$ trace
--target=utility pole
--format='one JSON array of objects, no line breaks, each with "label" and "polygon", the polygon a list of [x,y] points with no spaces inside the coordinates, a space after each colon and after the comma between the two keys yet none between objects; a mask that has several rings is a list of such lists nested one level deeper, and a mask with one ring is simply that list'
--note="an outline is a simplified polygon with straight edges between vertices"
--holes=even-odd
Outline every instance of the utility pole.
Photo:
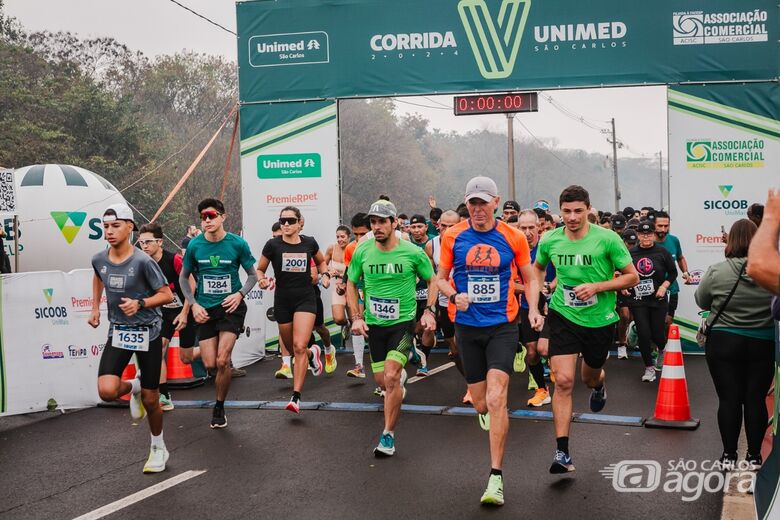
[{"label": "utility pole", "polygon": [[513,129],[514,113],[506,113],[507,121],[508,149],[508,188],[510,200],[516,200],[515,181],[515,167],[514,148]]},{"label": "utility pole", "polygon": [[615,127],[615,119],[611,118],[611,141],[609,140],[613,146],[613,174],[614,180],[615,212],[620,212],[620,199],[621,197],[619,189],[617,156],[617,143]]},{"label": "utility pole", "polygon": [[663,209],[663,160],[662,151],[659,151],[658,156],[659,154],[659,185],[660,189],[659,194],[659,205],[660,209]]}]

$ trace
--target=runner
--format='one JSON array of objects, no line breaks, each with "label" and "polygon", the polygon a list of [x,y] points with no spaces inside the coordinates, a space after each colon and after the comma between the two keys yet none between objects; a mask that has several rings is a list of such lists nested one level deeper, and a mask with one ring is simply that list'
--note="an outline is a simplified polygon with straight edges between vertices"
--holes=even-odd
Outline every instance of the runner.
[{"label": "runner", "polygon": [[[292,366],[291,353],[284,343],[280,336],[278,340],[279,344],[279,354],[282,359],[282,366],[275,372],[274,377],[277,379],[292,379],[293,377],[291,366]],[[272,224],[272,237],[274,238],[282,235],[281,224],[277,221]],[[269,290],[275,290],[275,285],[272,281],[269,286]]]},{"label": "runner", "polygon": [[[201,201],[197,207],[205,232],[192,239],[188,246],[179,280],[181,289],[191,306],[194,319],[199,324],[197,332],[202,360],[207,370],[216,370],[216,400],[210,424],[211,428],[225,428],[227,424],[224,406],[231,382],[231,354],[238,336],[243,330],[247,308],[244,298],[257,283],[257,275],[253,264],[255,260],[246,241],[242,238],[223,229],[227,217],[223,203],[218,199],[208,198]],[[197,283],[197,297],[193,292],[188,280],[191,274],[195,276]],[[247,273],[247,280],[242,286],[239,277],[239,266]]]},{"label": "runner", "polygon": [[456,341],[475,408],[480,415],[480,425],[490,432],[491,469],[487,488],[481,498],[481,503],[499,505],[504,504],[502,466],[508,428],[507,393],[518,339],[518,329],[515,323],[519,306],[514,294],[514,281],[517,277],[518,270],[529,283],[526,292],[530,307],[529,320],[535,330],[542,328],[542,318],[538,311],[539,284],[530,266],[530,254],[526,238],[519,230],[495,219],[494,213],[500,202],[495,181],[486,177],[474,177],[466,185],[465,199],[471,218],[450,228],[442,239],[437,288],[450,300],[450,316],[454,318]]},{"label": "runner", "polygon": [[[418,365],[417,376],[424,377],[428,375],[428,371],[427,360],[435,344],[435,331],[428,331],[421,320],[425,310],[428,305],[428,285],[424,279],[420,279],[417,284],[416,289],[416,299],[417,303],[415,337],[415,348],[412,354],[413,359]],[[425,251],[429,238],[427,231],[427,225],[424,216],[415,213],[410,220],[410,242]]]},{"label": "runner", "polygon": [[307,367],[311,366],[313,374],[318,377],[322,372],[321,351],[318,345],[314,344],[309,348],[310,338],[315,325],[317,308],[316,297],[309,266],[313,260],[321,276],[323,288],[328,289],[330,278],[323,256],[315,239],[299,234],[304,221],[298,208],[289,206],[282,209],[279,220],[282,231],[282,236],[271,239],[265,245],[257,266],[260,288],[265,289],[271,284],[265,275],[269,265],[273,266],[276,282],[274,310],[279,329],[279,336],[288,348],[291,344],[295,360],[293,367],[293,394],[286,409],[299,414],[301,393],[306,375]]},{"label": "runner", "polygon": [[137,243],[147,255],[157,262],[168,282],[174,296],[173,301],[162,306],[162,357],[160,383],[160,403],[163,411],[173,410],[174,406],[167,386],[167,367],[166,363],[168,348],[175,332],[179,332],[179,348],[185,348],[191,352],[195,344],[195,323],[190,311],[190,304],[186,301],[179,284],[179,277],[182,267],[183,259],[180,253],[171,253],[163,248],[163,231],[158,223],[147,223],[140,228]]},{"label": "runner", "polygon": [[[356,239],[346,246],[344,254],[345,271],[344,276],[344,280],[348,280],[348,267],[355,249],[358,244],[370,230],[370,225],[368,217],[365,213],[360,212],[353,216],[351,222],[352,232]],[[347,371],[347,376],[362,379],[366,378],[363,360],[364,362],[365,339],[362,334],[351,333],[350,341],[352,346],[355,363],[355,367]],[[362,296],[363,288],[362,279],[357,285],[359,300],[360,313],[362,314],[364,305]]]},{"label": "runner", "polygon": [[[632,320],[630,306],[631,297],[630,293],[624,294],[624,291],[618,291],[616,298],[616,305],[619,318],[617,329],[617,337],[616,341],[617,347],[617,359],[628,359],[628,354],[627,350],[629,326]],[[638,243],[638,236],[634,230],[624,230],[621,236],[624,243],[629,251]],[[614,275],[619,276],[621,272],[617,271]]]},{"label": "runner", "polygon": [[517,217],[521,209],[519,203],[512,200],[508,200],[503,204],[502,215],[502,220],[506,222],[508,221],[509,217],[513,216]]},{"label": "runner", "polygon": [[346,282],[344,278],[344,271],[346,267],[344,259],[344,253],[346,248],[349,243],[350,234],[350,230],[347,226],[341,225],[336,228],[336,243],[332,244],[326,249],[325,256],[325,260],[329,267],[329,271],[335,285],[335,289],[332,293],[331,300],[333,320],[339,326],[343,326],[347,325],[346,311]]},{"label": "runner", "polygon": [[[98,375],[98,392],[101,399],[110,402],[130,392],[130,409],[132,418],[138,420],[147,415],[151,434],[150,454],[143,470],[144,474],[164,471],[169,457],[163,438],[163,414],[159,401],[159,385],[162,356],[162,342],[161,337],[162,317],[159,307],[173,301],[173,295],[160,268],[150,257],[133,247],[129,239],[136,228],[131,210],[126,204],[112,204],[103,213],[103,230],[109,248],[94,255],[91,262],[94,271],[92,309],[88,322],[94,329],[100,325],[100,303],[105,287],[110,325],[108,337],[100,361]],[[131,357],[135,353],[140,376],[130,381],[122,381],[121,376]]]},{"label": "runner", "polygon": [[[448,346],[448,358],[453,362],[460,373],[465,376],[461,359],[458,353],[455,337],[454,325],[449,315],[448,308],[449,302],[446,296],[440,293],[438,299],[436,318],[437,324],[443,339]],[[441,239],[447,230],[460,222],[460,217],[455,211],[449,210],[443,213],[439,221],[439,227],[440,235],[435,237],[428,242],[425,247],[426,254],[432,259],[433,263],[434,271],[438,272],[440,262],[441,246]],[[463,404],[471,404],[472,400],[467,387],[466,392],[462,400]]]},{"label": "runner", "polygon": [[[374,203],[368,213],[374,237],[363,242],[357,247],[348,269],[347,301],[352,315],[352,331],[368,337],[373,370],[376,382],[384,391],[384,428],[373,454],[377,457],[392,456],[395,452],[394,432],[405,391],[405,365],[412,347],[416,313],[415,288],[418,277],[426,281],[428,292],[428,305],[421,319],[426,331],[433,332],[436,326],[434,313],[437,296],[431,262],[421,249],[398,237],[394,232],[396,209],[392,203],[380,200]],[[362,278],[365,284],[364,295],[368,305],[364,313],[359,310],[357,283]]]},{"label": "runner", "polygon": [[[677,273],[674,260],[668,250],[655,243],[654,225],[648,221],[641,221],[638,230],[639,243],[629,250],[640,281],[633,289],[633,297],[629,302],[637,332],[639,345],[645,366],[645,370],[641,380],[645,382],[653,382],[656,378],[655,372],[663,369],[663,352],[667,338],[665,320],[667,313],[667,290],[676,279]],[[658,354],[654,368],[651,352],[651,341],[657,346]],[[623,295],[628,295],[628,290],[623,290]]]},{"label": "runner", "polygon": [[[681,272],[683,280],[688,283],[689,274],[687,261],[683,254],[679,239],[670,233],[670,217],[668,213],[664,211],[657,211],[655,214],[655,232],[656,242],[667,250],[678,265]],[[669,289],[669,299],[667,311],[666,323],[667,327],[672,324],[678,306],[679,298],[679,285],[676,278]]]},{"label": "runner", "polygon": [[[540,331],[535,330],[530,322],[528,300],[521,295],[520,312],[520,339],[527,350],[525,361],[529,368],[529,372],[536,387],[535,395],[526,402],[529,407],[540,407],[550,403],[551,399],[544,376],[544,368],[537,348],[539,340],[543,336],[549,339],[549,327],[546,322],[544,328]],[[518,216],[519,230],[524,233],[529,245],[531,263],[535,260],[538,248],[539,238],[539,220],[537,214],[532,210],[523,210]],[[553,265],[548,265],[542,286],[542,291],[539,296],[539,311],[543,316],[547,295],[556,289],[555,271]],[[525,280],[521,278],[522,286],[524,290]]]},{"label": "runner", "polygon": [[[568,445],[572,408],[572,389],[579,353],[583,356],[581,371],[582,381],[591,389],[590,408],[594,413],[602,410],[606,401],[605,372],[602,368],[605,362],[614,338],[617,317],[615,291],[635,286],[639,278],[626,248],[615,232],[590,224],[587,220],[590,208],[589,192],[579,186],[569,186],[560,194],[560,206],[565,226],[546,233],[539,245],[535,265],[540,279],[551,261],[556,269],[558,284],[551,300],[548,318],[550,330],[549,358],[557,382],[552,402],[557,446],[550,473],[564,473],[574,471]],[[620,276],[614,277],[615,270],[622,272]]]}]

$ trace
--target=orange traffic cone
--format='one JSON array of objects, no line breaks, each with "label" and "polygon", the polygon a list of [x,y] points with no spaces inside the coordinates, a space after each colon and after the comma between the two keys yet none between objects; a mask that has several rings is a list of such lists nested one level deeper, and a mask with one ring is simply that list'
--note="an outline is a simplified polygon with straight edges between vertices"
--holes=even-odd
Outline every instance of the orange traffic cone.
[{"label": "orange traffic cone", "polygon": [[180,359],[180,349],[178,337],[178,332],[176,332],[168,347],[166,363],[167,373],[167,380],[169,388],[184,389],[193,388],[204,384],[206,379],[195,377],[192,370],[192,366],[184,363]]},{"label": "orange traffic cone", "polygon": [[672,428],[694,430],[699,426],[700,421],[691,417],[690,406],[678,325],[670,325],[668,341],[664,355],[664,364],[660,381],[654,417],[645,422],[645,427],[652,428]]},{"label": "orange traffic cone", "polygon": [[[124,370],[120,379],[123,381],[127,381],[131,380],[135,378],[137,373],[135,355],[133,355]],[[129,393],[118,398],[123,401],[129,402],[131,393]]]}]

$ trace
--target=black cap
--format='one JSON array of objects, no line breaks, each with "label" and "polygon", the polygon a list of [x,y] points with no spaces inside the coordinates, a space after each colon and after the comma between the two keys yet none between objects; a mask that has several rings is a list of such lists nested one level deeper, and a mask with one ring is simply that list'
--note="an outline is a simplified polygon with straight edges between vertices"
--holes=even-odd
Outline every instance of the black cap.
[{"label": "black cap", "polygon": [[626,227],[626,221],[625,217],[621,214],[617,214],[610,217],[611,224],[612,222],[612,227],[615,228],[621,229]]},{"label": "black cap", "polygon": [[634,215],[635,211],[632,207],[625,207],[622,212],[625,218],[629,219]]},{"label": "black cap", "polygon": [[503,206],[503,210],[511,209],[516,211],[520,211],[520,205],[515,201],[511,200],[507,200],[504,204]]},{"label": "black cap", "polygon": [[427,224],[426,218],[422,215],[418,214],[416,214],[411,217],[410,221],[410,225],[413,224],[419,224],[417,223]]},{"label": "black cap", "polygon": [[639,224],[640,221],[638,219],[630,218],[627,223],[627,227],[630,228],[636,229]]},{"label": "black cap", "polygon": [[650,210],[652,211],[649,211],[645,218],[649,221],[655,224],[656,214],[654,210]]},{"label": "black cap", "polygon": [[638,225],[637,229],[637,233],[654,233],[655,227],[653,223],[647,220],[642,220]]},{"label": "black cap", "polygon": [[621,236],[624,242],[634,242],[638,241],[638,237],[636,232],[632,229],[627,229],[629,230],[624,231]]}]

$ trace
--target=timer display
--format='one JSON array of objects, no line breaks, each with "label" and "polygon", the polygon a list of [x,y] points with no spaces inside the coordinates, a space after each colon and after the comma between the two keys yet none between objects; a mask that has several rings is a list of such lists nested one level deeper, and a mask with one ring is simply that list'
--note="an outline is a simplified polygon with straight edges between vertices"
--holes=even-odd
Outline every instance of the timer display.
[{"label": "timer display", "polygon": [[538,96],[536,92],[525,92],[523,93],[487,94],[460,96],[454,96],[454,115],[462,115],[525,112],[534,112],[538,111]]}]

